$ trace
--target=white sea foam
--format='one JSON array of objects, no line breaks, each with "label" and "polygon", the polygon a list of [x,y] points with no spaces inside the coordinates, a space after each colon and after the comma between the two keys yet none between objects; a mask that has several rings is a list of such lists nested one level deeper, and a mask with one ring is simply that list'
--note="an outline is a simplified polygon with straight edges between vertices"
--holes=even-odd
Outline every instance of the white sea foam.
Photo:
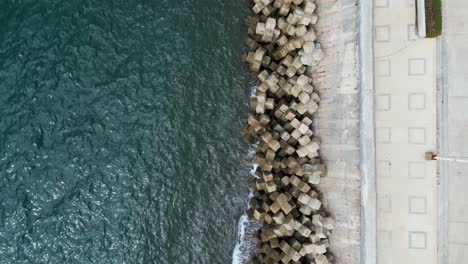
[{"label": "white sea foam", "polygon": [[257,87],[255,86],[251,88],[251,97],[254,97],[256,95],[256,91]]},{"label": "white sea foam", "polygon": [[247,241],[245,237],[246,233],[246,227],[249,221],[247,215],[242,215],[239,221],[238,228],[239,231],[238,236],[238,240],[233,253],[232,264],[244,264],[249,260],[250,256],[249,252],[245,252],[246,248],[248,251],[248,245],[246,245]]},{"label": "white sea foam", "polygon": [[[251,238],[260,227],[259,223],[255,220],[251,219],[245,214],[240,217],[239,222],[237,229],[238,230],[237,237],[237,243],[232,254],[232,264],[246,264],[250,259],[253,255],[255,248],[255,241]],[[251,169],[249,174],[256,178],[255,171],[259,165],[255,163],[253,161],[255,154],[256,144],[252,144],[249,150],[248,156],[252,161],[252,169]],[[253,190],[250,190],[249,196],[246,204],[246,208],[248,208],[250,199],[252,199],[253,195]]]},{"label": "white sea foam", "polygon": [[[238,231],[237,242],[235,248],[233,252],[232,260],[232,264],[246,264],[250,260],[253,255],[255,251],[255,242],[252,238],[261,226],[259,222],[254,219],[251,219],[245,214],[240,217],[238,225]],[[254,174],[258,166],[255,162],[255,156],[258,143],[256,142],[249,146],[248,154],[247,156],[249,160],[252,164],[252,168],[250,172],[252,177],[259,178]],[[249,201],[253,198],[253,190],[250,191],[246,205],[247,209],[249,205]],[[255,96],[256,92],[256,86],[251,88],[251,97]]]},{"label": "white sea foam", "polygon": [[[254,253],[255,249],[255,242],[252,238],[260,227],[260,223],[253,219],[249,219],[249,217],[245,214],[240,217],[238,225],[238,231],[237,242],[233,252],[232,259],[232,264],[246,264],[250,260]],[[248,153],[248,158],[252,163],[252,168],[250,172],[252,177],[256,177],[255,172],[258,166],[255,162],[255,152],[257,147],[257,143],[255,143],[250,146]],[[250,190],[246,206],[248,209],[248,203],[253,197],[253,190]]]},{"label": "white sea foam", "polygon": [[[251,219],[245,214],[240,217],[238,225],[238,231],[237,242],[233,252],[232,259],[232,264],[246,264],[253,257],[255,250],[256,245],[254,240],[252,239],[257,231],[261,226],[259,222],[254,219]],[[249,194],[249,202],[253,195],[252,190]]]}]

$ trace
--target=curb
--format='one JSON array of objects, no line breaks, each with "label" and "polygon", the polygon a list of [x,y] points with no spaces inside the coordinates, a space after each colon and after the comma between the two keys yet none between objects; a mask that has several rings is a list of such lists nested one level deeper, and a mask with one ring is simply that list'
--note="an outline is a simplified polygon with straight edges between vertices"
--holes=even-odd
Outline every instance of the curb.
[{"label": "curb", "polygon": [[416,6],[417,12],[417,26],[418,36],[422,38],[425,38],[427,33],[426,28],[426,23],[425,4],[425,0],[417,0]]},{"label": "curb", "polygon": [[362,177],[361,182],[361,264],[374,264],[377,262],[376,247],[376,170],[375,145],[375,130],[374,107],[374,82],[373,39],[373,0],[361,0],[359,4],[359,72],[361,84],[360,89],[360,146],[361,150],[360,165]]}]

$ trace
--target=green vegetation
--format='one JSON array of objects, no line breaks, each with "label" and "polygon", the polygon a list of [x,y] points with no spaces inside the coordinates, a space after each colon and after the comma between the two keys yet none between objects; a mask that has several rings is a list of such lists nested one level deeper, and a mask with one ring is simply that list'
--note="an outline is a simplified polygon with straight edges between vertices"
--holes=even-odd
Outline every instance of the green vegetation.
[{"label": "green vegetation", "polygon": [[441,35],[442,31],[442,26],[443,22],[442,15],[442,7],[441,0],[427,0],[425,1],[426,9],[426,28],[427,34],[426,34],[428,38],[433,38],[438,36]]}]

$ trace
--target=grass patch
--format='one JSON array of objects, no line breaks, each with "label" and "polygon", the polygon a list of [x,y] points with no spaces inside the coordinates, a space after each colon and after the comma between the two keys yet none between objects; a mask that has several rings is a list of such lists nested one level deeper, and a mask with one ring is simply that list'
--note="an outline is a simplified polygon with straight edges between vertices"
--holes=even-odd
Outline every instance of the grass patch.
[{"label": "grass patch", "polygon": [[427,34],[426,34],[428,38],[433,38],[441,35],[442,31],[442,26],[443,22],[442,15],[442,5],[441,0],[425,0],[425,4],[426,10],[425,9],[426,17],[426,28]]}]

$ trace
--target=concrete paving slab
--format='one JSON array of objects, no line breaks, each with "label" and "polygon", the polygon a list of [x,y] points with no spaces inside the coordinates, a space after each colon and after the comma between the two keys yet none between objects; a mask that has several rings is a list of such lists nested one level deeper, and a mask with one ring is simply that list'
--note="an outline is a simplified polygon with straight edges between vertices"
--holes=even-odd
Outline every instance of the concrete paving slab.
[{"label": "concrete paving slab", "polygon": [[465,263],[468,258],[468,245],[464,244],[451,244],[449,247],[449,255],[447,264],[456,264]]},{"label": "concrete paving slab", "polygon": [[449,98],[448,111],[448,137],[453,140],[449,140],[448,145],[448,155],[452,156],[463,157],[468,157],[468,140],[463,140],[468,138],[468,119],[466,118],[468,102],[468,97],[457,97],[455,98]]},{"label": "concrete paving slab", "polygon": [[[468,97],[468,76],[466,73],[466,67],[463,66],[466,64],[466,57],[460,54],[468,54],[468,35],[460,35],[448,35],[446,39],[447,45],[451,47],[450,49],[447,49],[447,69],[449,73],[450,71],[451,78],[447,80],[450,88],[448,91],[448,96],[453,97]],[[466,14],[468,14],[468,9],[466,9]]]},{"label": "concrete paving slab", "polygon": [[[449,195],[449,222],[468,222],[468,193],[467,189],[468,183],[468,174],[466,173],[468,170],[468,164],[459,163],[455,163],[450,166],[449,173],[449,187],[448,191]],[[449,228],[449,231],[452,235],[454,230]]]},{"label": "concrete paving slab", "polygon": [[449,222],[449,238],[450,236],[449,242],[455,244],[464,244],[468,245],[468,222]]},{"label": "concrete paving slab", "polygon": [[463,0],[449,0],[445,2],[447,3],[443,3],[445,11],[443,11],[451,17],[444,16],[444,34],[453,35],[468,34],[468,16],[465,14],[468,14],[468,8]]}]

